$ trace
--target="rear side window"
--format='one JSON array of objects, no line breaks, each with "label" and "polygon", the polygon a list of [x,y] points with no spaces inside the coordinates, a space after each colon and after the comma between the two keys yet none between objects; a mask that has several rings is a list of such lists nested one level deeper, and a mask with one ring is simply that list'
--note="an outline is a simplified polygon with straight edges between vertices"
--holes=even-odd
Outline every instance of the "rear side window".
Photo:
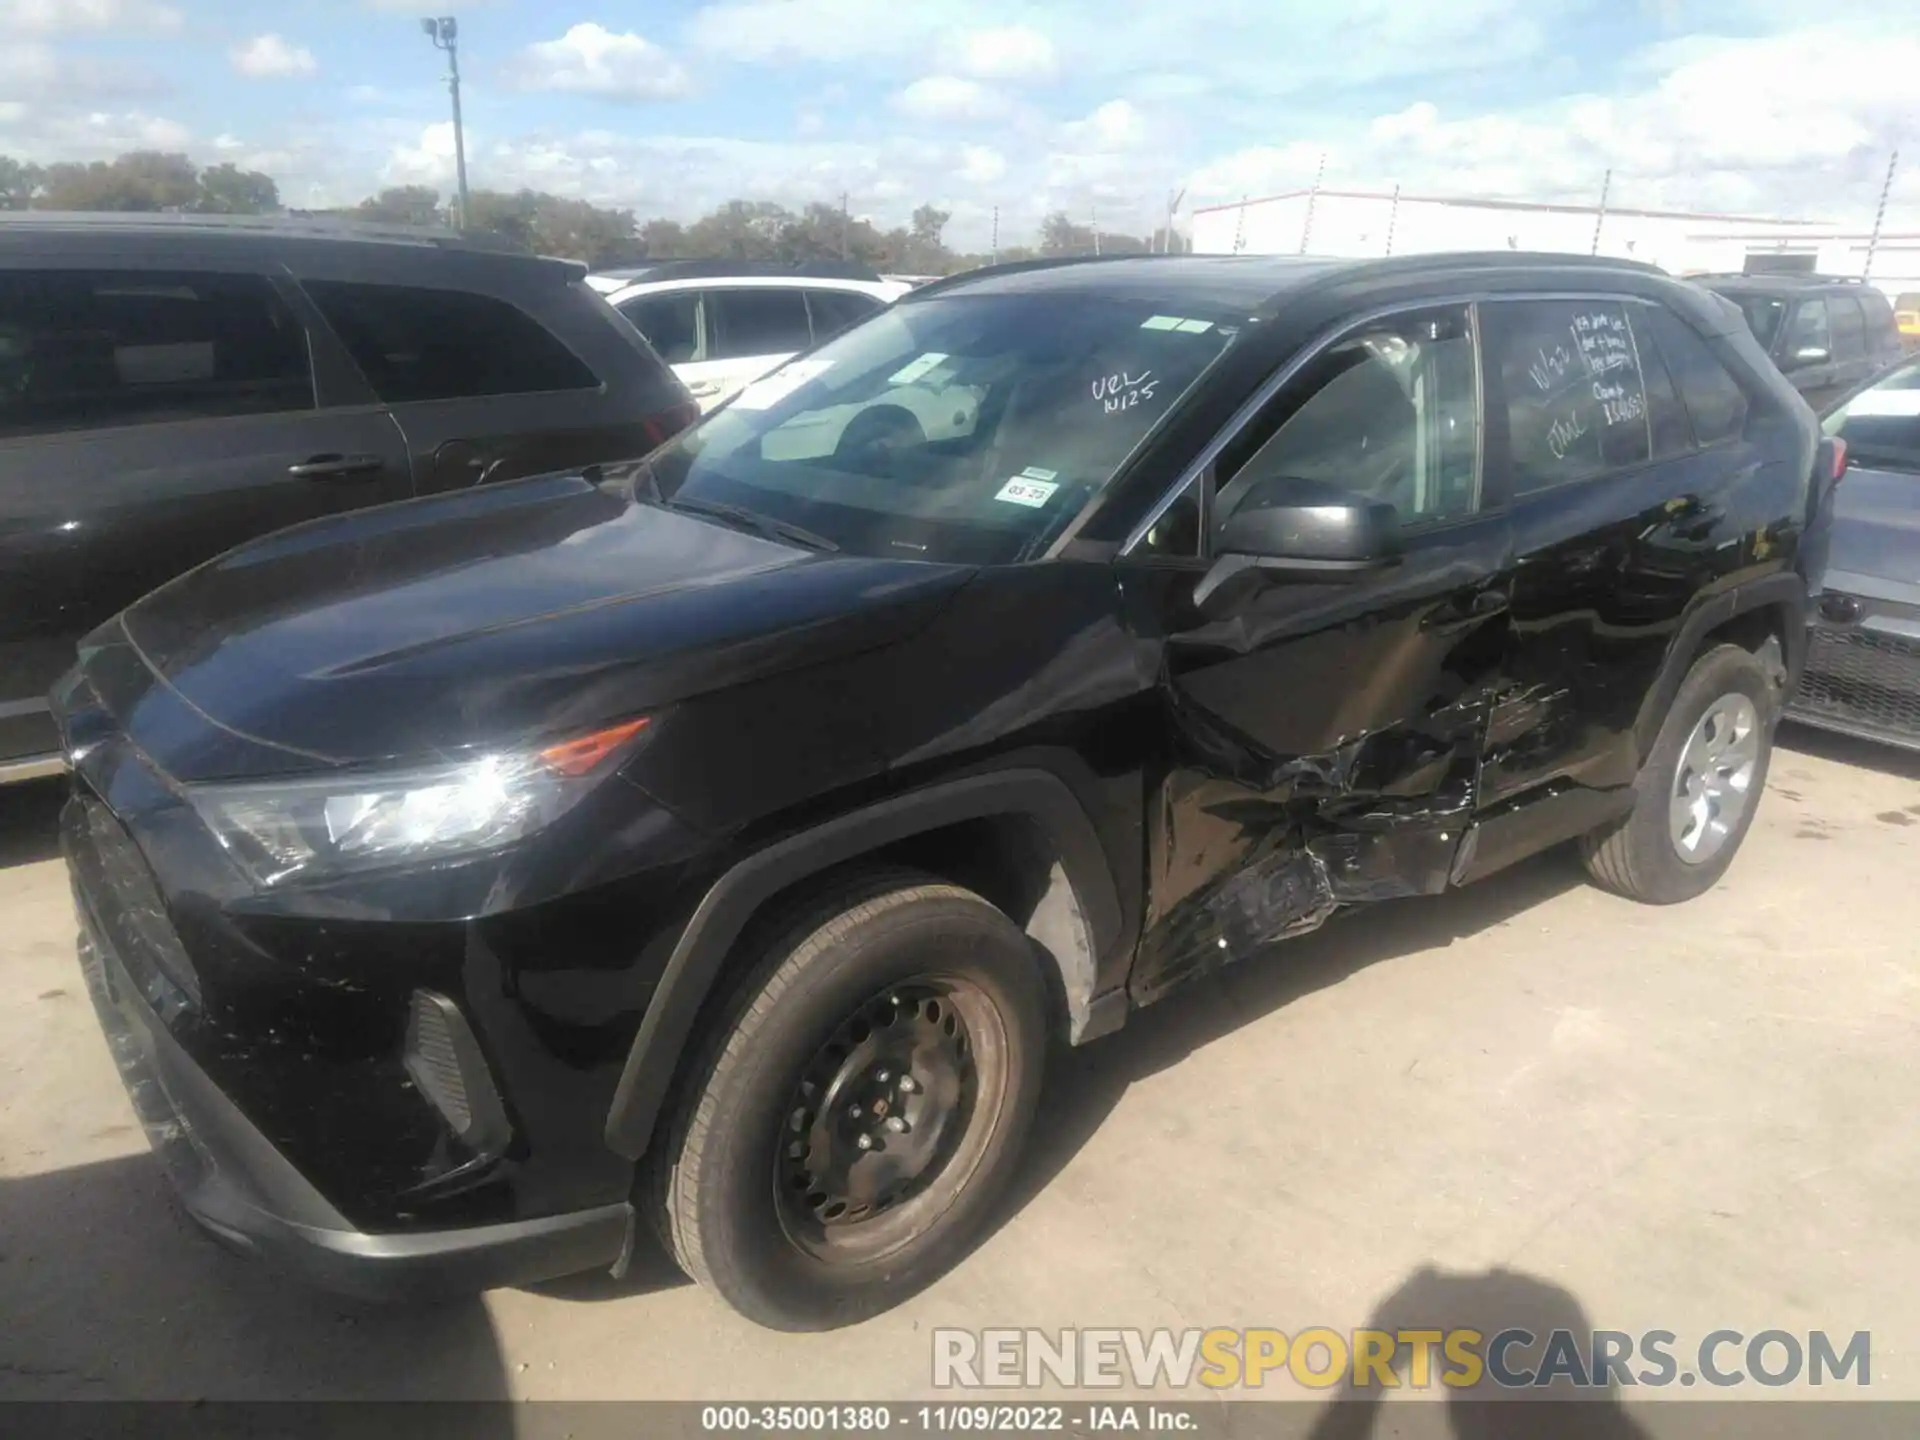
[{"label": "rear side window", "polygon": [[1814,361],[1821,352],[1831,354],[1832,342],[1827,307],[1823,300],[1802,300],[1794,309],[1782,350],[1783,364],[1790,364],[1795,360]]},{"label": "rear side window", "polygon": [[706,358],[721,360],[791,353],[810,347],[811,335],[804,291],[796,288],[761,287],[711,291],[707,297],[710,331]]},{"label": "rear side window", "polygon": [[0,272],[0,437],[311,409],[315,403],[306,333],[265,277],[252,275],[57,270]]},{"label": "rear side window", "polygon": [[1665,308],[1657,305],[1645,307],[1635,317],[1643,326],[1642,345],[1650,341],[1658,351],[1687,409],[1697,444],[1707,447],[1739,436],[1744,429],[1748,406],[1746,394],[1694,329]]},{"label": "rear side window", "polygon": [[1639,359],[1647,403],[1649,435],[1653,460],[1659,461],[1689,452],[1694,446],[1691,424],[1686,409],[1658,348],[1647,333],[1648,306],[1629,307],[1628,316],[1635,333],[1635,350]]},{"label": "rear side window", "polygon": [[687,363],[697,359],[699,344],[698,316],[699,306],[698,292],[684,291],[642,297],[622,304],[620,310],[640,331],[663,361],[669,364]]},{"label": "rear side window", "polygon": [[1646,463],[1650,454],[1647,395],[1624,305],[1606,301],[1529,301],[1490,303],[1482,309],[1488,365],[1498,367],[1506,400],[1514,494],[1519,496]]},{"label": "rear side window", "polygon": [[325,281],[301,282],[384,403],[405,403],[598,388],[599,380],[579,358],[541,324],[515,306],[493,297],[460,291]]},{"label": "rear side window", "polygon": [[811,313],[814,339],[818,341],[826,339],[869,317],[883,307],[883,302],[873,297],[852,291],[820,289],[807,292],[807,302]]},{"label": "rear side window", "polygon": [[1867,333],[1868,350],[1889,350],[1897,348],[1898,343],[1893,310],[1885,296],[1875,290],[1865,289],[1859,298],[1864,311]]},{"label": "rear side window", "polygon": [[1863,358],[1867,351],[1864,316],[1859,302],[1851,296],[1834,296],[1827,300],[1833,356],[1836,360],[1848,361]]}]

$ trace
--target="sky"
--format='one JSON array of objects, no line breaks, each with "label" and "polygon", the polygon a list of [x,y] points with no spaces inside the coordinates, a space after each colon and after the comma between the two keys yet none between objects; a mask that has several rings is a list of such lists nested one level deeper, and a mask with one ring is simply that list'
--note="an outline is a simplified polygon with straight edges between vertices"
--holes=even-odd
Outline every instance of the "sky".
[{"label": "sky", "polygon": [[[1594,200],[1611,168],[1610,204],[1815,219],[1866,230],[1893,150],[1906,150],[1887,225],[1920,231],[1920,25],[1907,0],[1060,0],[1040,6],[1001,0],[463,0],[458,15],[470,184],[477,188],[536,188],[686,221],[731,198],[839,204],[889,226],[929,201],[952,213],[948,242],[985,250],[997,219],[1001,244],[1028,243],[1041,216],[1059,208],[1108,230],[1148,233],[1182,190],[1181,210],[1312,185],[1516,199]],[[349,204],[385,185],[454,183],[444,59],[420,30],[421,0],[0,0],[0,154],[47,162],[153,147],[270,172],[292,206]]]}]

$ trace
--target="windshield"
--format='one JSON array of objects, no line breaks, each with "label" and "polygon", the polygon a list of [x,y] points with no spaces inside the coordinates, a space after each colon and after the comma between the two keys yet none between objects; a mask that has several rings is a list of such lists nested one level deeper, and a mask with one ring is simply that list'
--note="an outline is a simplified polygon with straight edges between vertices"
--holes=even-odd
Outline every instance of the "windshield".
[{"label": "windshield", "polygon": [[1781,299],[1757,295],[1739,295],[1728,297],[1735,300],[1744,315],[1748,325],[1762,349],[1770,351],[1777,335],[1786,309],[1786,303]]},{"label": "windshield", "polygon": [[653,457],[656,490],[670,505],[742,507],[849,552],[965,563],[1006,563],[1033,557],[1114,475],[1131,452],[1233,341],[1244,316],[1177,305],[1164,308],[1092,294],[940,296],[895,307],[751,385],[725,407]]},{"label": "windshield", "polygon": [[1920,362],[1911,363],[1895,370],[1830,413],[1823,423],[1824,433],[1846,441],[1851,462],[1878,469],[1920,472]]}]

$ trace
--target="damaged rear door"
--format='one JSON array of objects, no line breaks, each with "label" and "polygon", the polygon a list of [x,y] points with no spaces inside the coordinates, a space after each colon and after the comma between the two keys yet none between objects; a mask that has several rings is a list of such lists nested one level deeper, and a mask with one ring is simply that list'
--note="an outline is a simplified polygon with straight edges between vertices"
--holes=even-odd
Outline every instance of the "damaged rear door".
[{"label": "damaged rear door", "polygon": [[[1118,565],[1130,623],[1159,642],[1167,741],[1165,770],[1148,778],[1148,909],[1131,987],[1137,1004],[1264,944],[1314,928],[1342,905],[1444,889],[1475,802],[1490,703],[1500,688],[1513,564],[1505,509],[1485,485],[1482,388],[1472,306],[1418,307],[1360,324],[1283,370],[1275,392]],[[1190,554],[1176,517],[1192,513],[1200,537],[1213,534],[1252,484],[1280,477],[1329,484],[1396,506],[1402,553],[1391,567],[1350,583],[1268,583],[1222,613],[1199,614],[1192,593],[1210,558],[1204,537]]]}]

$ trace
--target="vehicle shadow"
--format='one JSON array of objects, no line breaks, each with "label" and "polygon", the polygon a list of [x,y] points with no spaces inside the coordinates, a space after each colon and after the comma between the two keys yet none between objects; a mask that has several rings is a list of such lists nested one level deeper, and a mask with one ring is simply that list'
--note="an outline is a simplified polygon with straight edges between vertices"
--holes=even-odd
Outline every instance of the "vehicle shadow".
[{"label": "vehicle shadow", "polygon": [[[1486,1358],[1486,1342],[1505,1330],[1525,1330],[1533,1342],[1514,1344],[1503,1353],[1508,1372],[1536,1372],[1553,1333],[1562,1330],[1574,1338],[1579,1366],[1586,1371],[1591,1359],[1593,1322],[1572,1292],[1539,1277],[1505,1269],[1453,1274],[1429,1266],[1413,1273],[1376,1307],[1365,1328],[1389,1332],[1474,1330],[1483,1338],[1477,1353]],[[1545,1385],[1518,1390],[1501,1388],[1485,1371],[1476,1383],[1455,1388],[1439,1382],[1440,1375],[1464,1373],[1435,1346],[1430,1353],[1430,1388],[1444,1392],[1448,1428],[1456,1440],[1526,1440],[1549,1435],[1558,1440],[1644,1440],[1649,1433],[1627,1413],[1611,1375],[1601,1384],[1580,1385],[1558,1373]],[[1358,1390],[1349,1377],[1307,1431],[1308,1440],[1365,1440],[1376,1432],[1387,1391],[1376,1384]],[[1394,1355],[1394,1370],[1402,1385],[1408,1381],[1413,1347],[1403,1344]],[[1385,1433],[1403,1433],[1397,1424]]]},{"label": "vehicle shadow", "polygon": [[1470,938],[1586,881],[1573,848],[1561,847],[1516,865],[1493,880],[1428,897],[1389,901],[1332,921],[1318,931],[1270,946],[1190,984],[1131,1016],[1119,1033],[1080,1048],[1055,1047],[1043,1091],[1046,1125],[1037,1126],[1004,1213],[1009,1219],[1039,1195],[1099,1128],[1131,1084],[1181,1062],[1186,1056],[1302,997],[1333,984],[1373,964],[1417,950]]},{"label": "vehicle shadow", "polygon": [[53,778],[22,783],[0,789],[0,869],[52,859],[59,855],[58,815],[68,792],[65,779]]},{"label": "vehicle shadow", "polygon": [[1776,741],[1780,750],[1880,772],[1911,780],[1920,780],[1920,751],[1905,750],[1885,744],[1804,725],[1788,719],[1780,727]]},{"label": "vehicle shadow", "polygon": [[[510,1395],[503,1358],[490,1318],[478,1297],[439,1305],[375,1306],[314,1291],[223,1250],[181,1214],[153,1157],[143,1153],[31,1176],[0,1178],[0,1315],[0,1400],[20,1401],[502,1400]],[[508,1406],[463,1406],[463,1434],[479,1437],[515,1434]]]}]

